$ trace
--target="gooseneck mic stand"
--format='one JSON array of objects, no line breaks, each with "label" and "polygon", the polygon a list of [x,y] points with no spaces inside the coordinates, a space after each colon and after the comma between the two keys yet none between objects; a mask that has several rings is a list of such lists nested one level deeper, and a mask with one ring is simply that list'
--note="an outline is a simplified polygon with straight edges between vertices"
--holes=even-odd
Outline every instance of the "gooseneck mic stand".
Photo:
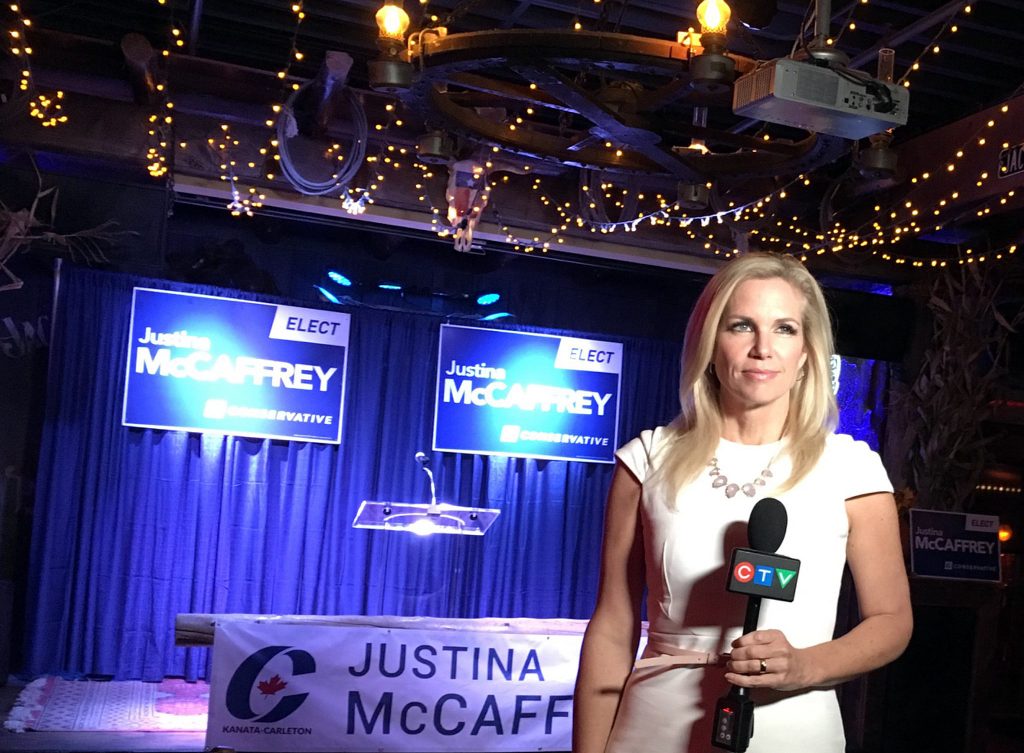
[{"label": "gooseneck mic stand", "polygon": [[420,465],[422,469],[426,474],[429,480],[430,488],[430,510],[428,510],[428,515],[433,510],[438,507],[437,502],[435,482],[430,466],[430,460],[428,456],[422,452],[416,452],[415,459]]}]

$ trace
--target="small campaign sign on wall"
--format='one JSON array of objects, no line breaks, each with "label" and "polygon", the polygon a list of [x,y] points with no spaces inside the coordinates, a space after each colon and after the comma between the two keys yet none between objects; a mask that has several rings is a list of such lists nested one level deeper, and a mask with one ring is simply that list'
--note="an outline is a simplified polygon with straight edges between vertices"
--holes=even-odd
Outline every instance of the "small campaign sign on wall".
[{"label": "small campaign sign on wall", "polygon": [[345,313],[143,288],[134,289],[122,423],[127,426],[223,433],[253,437],[339,443],[350,319]]},{"label": "small campaign sign on wall", "polygon": [[920,576],[958,579],[1000,581],[1000,547],[998,538],[999,520],[998,516],[944,512],[920,509],[910,509],[911,564],[913,573]]},{"label": "small campaign sign on wall", "polygon": [[443,324],[440,336],[433,448],[442,451],[612,463],[617,442],[619,395],[623,353],[622,343],[552,335],[486,329]]}]

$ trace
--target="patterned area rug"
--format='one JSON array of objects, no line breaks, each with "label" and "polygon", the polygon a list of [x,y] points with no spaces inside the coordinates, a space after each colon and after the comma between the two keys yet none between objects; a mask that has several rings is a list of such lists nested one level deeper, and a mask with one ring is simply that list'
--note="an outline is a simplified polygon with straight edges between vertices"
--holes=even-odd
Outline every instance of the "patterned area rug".
[{"label": "patterned area rug", "polygon": [[4,726],[10,731],[103,731],[126,732],[182,732],[205,731],[209,698],[209,685],[203,682],[189,683],[179,679],[167,679],[158,683],[135,681],[69,681],[54,677],[44,677],[31,682],[21,693]]}]

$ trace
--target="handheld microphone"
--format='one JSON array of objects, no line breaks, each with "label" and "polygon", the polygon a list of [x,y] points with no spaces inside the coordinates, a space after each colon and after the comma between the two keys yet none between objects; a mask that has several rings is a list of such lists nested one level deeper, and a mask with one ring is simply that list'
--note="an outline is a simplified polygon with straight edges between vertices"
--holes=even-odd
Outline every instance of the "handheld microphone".
[{"label": "handheld microphone", "polygon": [[[726,589],[731,592],[746,594],[748,598],[743,628],[744,634],[756,631],[762,597],[792,602],[795,595],[800,561],[775,554],[784,539],[789,519],[784,505],[776,499],[768,497],[758,501],[751,512],[748,524],[748,549],[738,548],[733,551]],[[727,695],[719,699],[716,705],[712,741],[713,746],[738,753],[745,751],[753,734],[753,701],[749,698],[749,688],[733,686]]]}]

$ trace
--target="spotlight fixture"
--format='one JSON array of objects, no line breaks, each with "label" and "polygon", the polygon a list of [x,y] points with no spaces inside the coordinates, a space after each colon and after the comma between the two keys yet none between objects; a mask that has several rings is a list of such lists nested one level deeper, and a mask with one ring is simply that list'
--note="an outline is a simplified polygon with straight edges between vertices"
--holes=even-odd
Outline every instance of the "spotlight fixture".
[{"label": "spotlight fixture", "polygon": [[317,285],[312,286],[317,290],[322,297],[328,301],[335,304],[340,304],[340,300],[332,293],[323,287],[324,286]]},{"label": "spotlight fixture", "polygon": [[514,316],[509,312],[498,312],[487,315],[481,318],[481,321],[493,321]]},{"label": "spotlight fixture", "polygon": [[386,282],[378,283],[378,288],[382,290],[393,291],[400,291],[404,288],[401,284]]},{"label": "spotlight fixture", "polygon": [[455,154],[455,145],[452,137],[446,132],[442,130],[433,130],[426,133],[418,139],[416,146],[416,152],[420,161],[429,164],[447,165],[453,158]]},{"label": "spotlight fixture", "polygon": [[481,306],[487,306],[496,303],[500,298],[500,294],[496,293],[485,293],[477,297],[476,303]]},{"label": "spotlight fixture", "polygon": [[[863,176],[877,180],[896,177],[898,173],[898,157],[896,151],[891,148],[893,137],[893,129],[887,129],[868,137],[870,145],[868,149],[860,150],[856,153],[854,163]],[[877,80],[886,84],[892,84],[894,80],[894,72],[895,50],[888,48],[879,49],[876,73]]]},{"label": "spotlight fixture", "polygon": [[327,275],[333,282],[342,287],[351,287],[353,284],[352,280],[343,274],[334,270],[328,270]]}]

